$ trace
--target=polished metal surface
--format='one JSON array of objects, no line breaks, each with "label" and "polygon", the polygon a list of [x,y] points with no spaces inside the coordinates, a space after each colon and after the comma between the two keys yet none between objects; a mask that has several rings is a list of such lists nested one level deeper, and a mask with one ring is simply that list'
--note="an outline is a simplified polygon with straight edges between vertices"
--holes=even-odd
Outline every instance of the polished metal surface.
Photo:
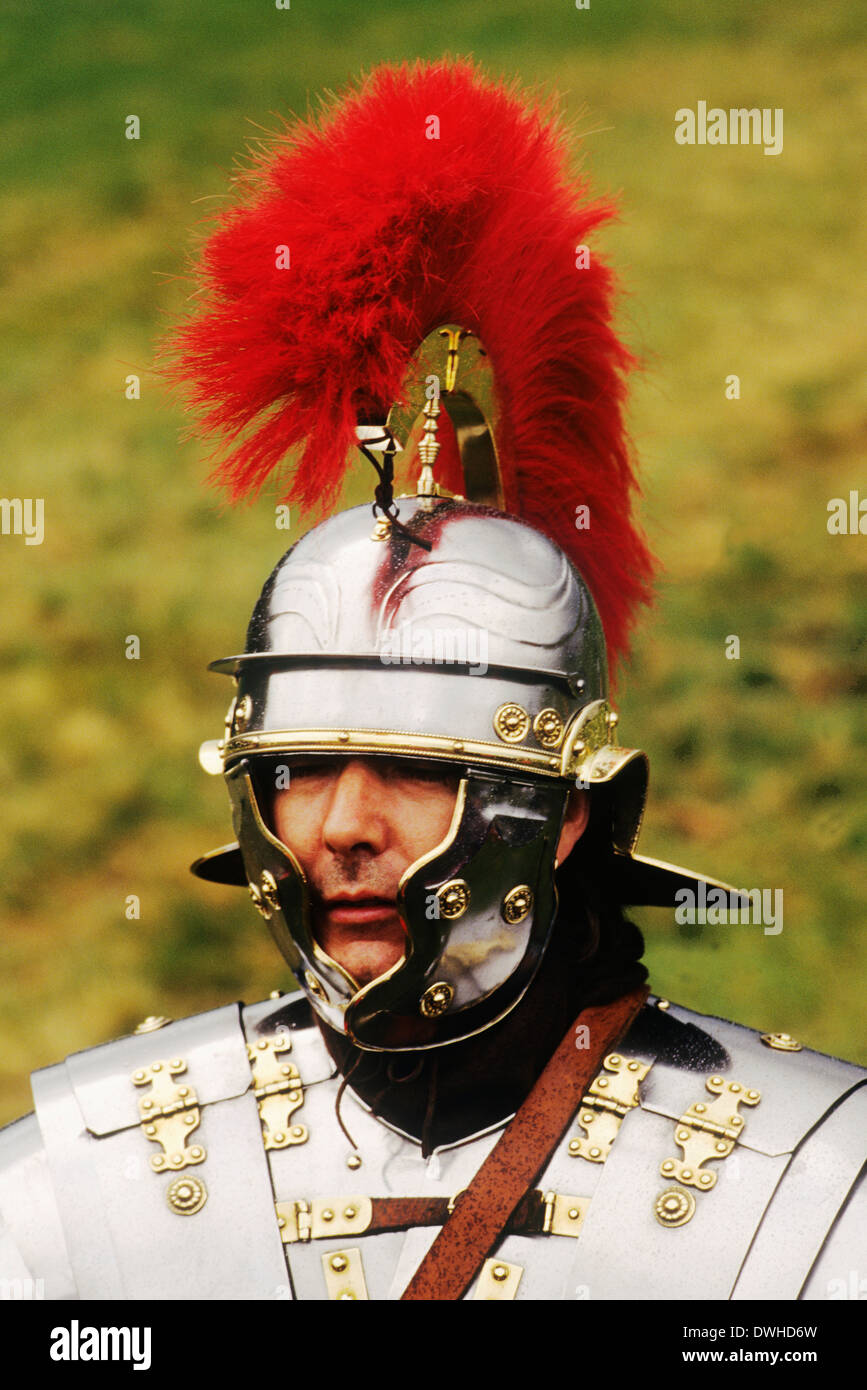
[{"label": "polished metal surface", "polygon": [[0,1131],[0,1281],[19,1280],[23,1298],[30,1296],[51,1301],[71,1299],[78,1297],[76,1281],[69,1259],[58,1207],[59,1195],[49,1167],[41,1130],[35,1114],[31,1113]]},{"label": "polished metal surface", "polygon": [[[216,670],[255,667],[255,655],[346,657],[350,662],[371,657],[381,664],[426,668],[432,694],[423,711],[425,718],[438,707],[436,679],[442,666],[489,667],[526,672],[532,681],[525,693],[534,694],[533,686],[565,687],[573,709],[605,696],[607,684],[604,638],[592,599],[580,576],[559,548],[523,521],[486,508],[449,499],[437,499],[433,511],[423,510],[417,497],[399,500],[400,521],[434,546],[428,553],[394,532],[386,548],[370,542],[370,511],[367,506],[347,510],[309,532],[277,565],[252,616],[246,654],[213,664]],[[374,711],[388,709],[388,689],[373,684],[359,697],[360,727],[390,727]],[[440,715],[471,738],[461,707]],[[269,693],[268,727],[278,727],[279,693]],[[255,699],[247,727],[255,728],[261,712]],[[477,736],[489,736],[494,705]],[[484,634],[488,651],[480,653],[473,640]],[[424,721],[413,711],[411,728],[424,729]],[[534,702],[532,718],[553,702]],[[579,698],[569,684],[584,683]],[[285,727],[299,726],[295,712]],[[338,726],[345,724],[345,706]]]},{"label": "polished metal surface", "polygon": [[[242,1010],[224,1009],[170,1026],[153,1038],[123,1039],[35,1076],[38,1114],[0,1132],[0,1279],[44,1281],[44,1297],[326,1299],[329,1275],[322,1260],[359,1252],[368,1298],[397,1300],[438,1232],[436,1226],[378,1233],[369,1229],[371,1197],[453,1197],[465,1189],[501,1133],[500,1125],[421,1157],[419,1145],[372,1115],[348,1087],[340,1109],[355,1149],[337,1124],[335,1109],[340,1082],[304,999],[299,993]],[[800,1054],[769,1053],[753,1030],[674,1007],[664,1012],[650,1006],[615,1056],[639,1063],[638,1104],[627,1109],[605,1164],[576,1162],[568,1152],[580,1111],[537,1181],[552,1215],[542,1234],[505,1236],[494,1253],[496,1264],[523,1269],[516,1298],[549,1300],[773,1298],[858,1298],[858,1270],[865,1269],[864,1184],[860,1183],[867,1076],[863,1070],[804,1049]],[[696,1097],[696,1048],[717,1059],[716,1074],[730,1084],[764,1058],[780,1075],[763,1078],[761,1104],[749,1112],[748,1130],[766,1116],[761,1132],[739,1137],[712,1192],[697,1192],[690,1220],[678,1221],[692,1193],[660,1182],[659,1169],[686,1096]],[[190,1069],[197,1067],[209,1158],[191,1173],[154,1175],[148,1167],[137,1117],[116,1083],[128,1080],[131,1042],[136,1051],[159,1040],[184,1046]],[[288,1033],[302,1085],[308,1144],[265,1151],[246,1048]],[[664,1022],[651,1045],[633,1046],[657,1013]],[[802,1088],[812,1100],[792,1117],[789,1099]],[[290,1240],[280,1233],[279,1212],[290,1213]],[[486,1297],[478,1281],[466,1298]],[[245,1071],[249,1090],[234,1094]]]},{"label": "polished metal surface", "polygon": [[[429,511],[415,498],[400,501],[401,521],[433,544],[429,554],[394,530],[385,545],[371,543],[369,508],[353,508],[309,532],[277,565],[253,614],[246,653],[214,664],[214,669],[241,674],[238,700],[226,750],[227,757],[252,749],[242,738],[263,733],[309,731],[322,734],[321,747],[334,748],[323,735],[353,730],[444,740],[452,757],[455,741],[485,746],[481,759],[515,765],[515,750],[501,747],[496,710],[514,704],[524,709],[522,731],[508,738],[546,767],[544,752],[559,744],[562,729],[583,709],[607,695],[604,638],[589,590],[558,547],[519,520],[470,504],[437,498]],[[430,751],[420,742],[418,757]]]},{"label": "polished metal surface", "polygon": [[[798,1298],[830,1232],[867,1161],[867,1081],[850,1092],[815,1132],[807,1136],[789,1166],[741,1270],[732,1298],[739,1299],[759,1299]],[[867,1248],[867,1224],[861,1225],[861,1264],[864,1275],[863,1256]],[[842,1224],[853,1223],[853,1230],[857,1230],[858,1212],[846,1210]],[[836,1262],[832,1260],[827,1264],[829,1284],[833,1276],[830,1272]]]}]

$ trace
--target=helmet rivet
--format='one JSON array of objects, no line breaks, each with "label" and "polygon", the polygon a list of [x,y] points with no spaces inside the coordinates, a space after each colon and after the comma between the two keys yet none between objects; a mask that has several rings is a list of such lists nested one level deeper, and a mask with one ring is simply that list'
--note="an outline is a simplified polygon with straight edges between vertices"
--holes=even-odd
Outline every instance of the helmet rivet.
[{"label": "helmet rivet", "polygon": [[502,1282],[507,1280],[509,1276],[509,1270],[507,1266],[500,1264],[498,1264],[492,1267],[491,1272],[492,1278],[498,1282]]},{"label": "helmet rivet", "polygon": [[514,703],[505,703],[496,710],[493,719],[493,728],[502,741],[509,743],[515,743],[523,741],[526,737],[530,728],[530,716],[522,706]]},{"label": "helmet rivet", "polygon": [[531,912],[534,901],[534,895],[529,885],[518,885],[507,894],[503,902],[501,910],[504,920],[511,925],[516,925],[523,921]]},{"label": "helmet rivet", "polygon": [[340,1274],[348,1268],[348,1260],[343,1254],[336,1254],[330,1258],[329,1262],[331,1269]]},{"label": "helmet rivet", "polygon": [[436,892],[437,899],[441,916],[449,920],[455,920],[465,914],[470,902],[470,889],[464,880],[456,879],[445,884]]},{"label": "helmet rivet", "polygon": [[315,975],[310,970],[305,970],[304,975],[304,981],[311,994],[324,1002],[327,1002],[327,996],[324,988]]},{"label": "helmet rivet", "polygon": [[545,748],[557,748],[562,741],[565,730],[564,723],[557,711],[552,708],[544,708],[536,717],[533,723],[533,729],[538,742]]},{"label": "helmet rivet", "polygon": [[263,910],[263,915],[270,916],[272,912],[280,912],[280,902],[277,883],[273,874],[266,870],[262,872],[260,892],[263,904],[267,906],[268,910],[267,915]]},{"label": "helmet rivet", "polygon": [[261,893],[257,884],[249,881],[248,888],[250,896],[257,911],[267,920],[271,915],[270,910],[263,901]]},{"label": "helmet rivet", "polygon": [[243,733],[246,729],[252,713],[252,700],[250,695],[244,695],[237,703],[235,707],[232,728],[232,732],[238,734]]},{"label": "helmet rivet", "polygon": [[454,989],[448,982],[439,981],[429,987],[422,996],[420,1002],[420,1009],[423,1016],[430,1018],[438,1017],[447,1010],[454,996]]}]

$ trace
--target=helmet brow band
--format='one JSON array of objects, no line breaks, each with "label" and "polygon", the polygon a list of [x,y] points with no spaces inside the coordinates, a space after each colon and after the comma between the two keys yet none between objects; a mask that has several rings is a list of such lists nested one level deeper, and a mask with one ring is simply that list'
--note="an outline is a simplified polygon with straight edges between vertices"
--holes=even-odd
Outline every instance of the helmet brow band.
[{"label": "helmet brow band", "polygon": [[484,741],[456,740],[446,735],[413,734],[381,730],[291,730],[244,734],[228,739],[224,749],[224,763],[235,757],[263,751],[308,753],[313,752],[354,752],[358,754],[389,753],[401,756],[425,759],[471,762],[529,772],[553,778],[562,777],[560,757],[529,749],[519,750]]}]

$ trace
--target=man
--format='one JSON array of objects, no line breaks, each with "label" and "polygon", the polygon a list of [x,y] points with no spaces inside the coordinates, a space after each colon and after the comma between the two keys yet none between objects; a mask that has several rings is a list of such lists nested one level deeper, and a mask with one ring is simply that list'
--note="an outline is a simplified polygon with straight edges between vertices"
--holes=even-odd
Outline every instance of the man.
[{"label": "man", "polygon": [[[204,765],[227,778],[237,840],[194,865],[200,877],[245,886],[297,977],[300,993],[176,1022],[148,1018],[134,1034],[34,1076],[36,1111],[0,1139],[1,1250],[7,1277],[43,1279],[47,1297],[399,1299],[827,1298],[863,1255],[865,1072],[806,1051],[793,1039],[694,1015],[647,994],[641,939],[624,909],[725,887],[635,853],[648,780],[645,754],[619,745],[606,672],[649,585],[650,557],[630,517],[631,476],[619,408],[627,355],[610,330],[610,278],[602,265],[575,252],[606,210],[576,198],[549,118],[463,64],[380,71],[318,127],[295,130],[223,219],[203,258],[203,304],[180,336],[176,373],[233,447],[224,472],[237,491],[258,487],[291,446],[307,441],[292,496],[303,502],[337,487],[353,437],[377,471],[374,512],[357,507],[316,526],[277,564],[253,612],[244,652],[214,664],[237,681],[222,740],[202,750]],[[394,499],[395,461],[404,441],[413,493]],[[495,376],[495,404],[484,407],[486,368]],[[409,395],[407,431],[390,404]]]}]

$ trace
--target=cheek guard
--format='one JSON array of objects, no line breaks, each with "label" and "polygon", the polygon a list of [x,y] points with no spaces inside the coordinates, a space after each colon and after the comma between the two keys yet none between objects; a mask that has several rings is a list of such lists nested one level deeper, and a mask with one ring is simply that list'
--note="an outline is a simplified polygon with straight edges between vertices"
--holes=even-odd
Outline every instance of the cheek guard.
[{"label": "cheek guard", "polygon": [[397,905],[407,936],[405,958],[361,990],[351,976],[322,951],[312,935],[309,886],[299,861],[266,825],[257,798],[249,760],[242,760],[226,771],[235,827],[253,900],[318,1015],[365,1050],[414,1051],[438,1047],[470,1037],[503,1018],[523,997],[542,958],[556,913],[555,858],[569,787],[561,782],[543,784],[470,768],[460,782],[451,826],[443,842],[407,868],[399,887]]}]

